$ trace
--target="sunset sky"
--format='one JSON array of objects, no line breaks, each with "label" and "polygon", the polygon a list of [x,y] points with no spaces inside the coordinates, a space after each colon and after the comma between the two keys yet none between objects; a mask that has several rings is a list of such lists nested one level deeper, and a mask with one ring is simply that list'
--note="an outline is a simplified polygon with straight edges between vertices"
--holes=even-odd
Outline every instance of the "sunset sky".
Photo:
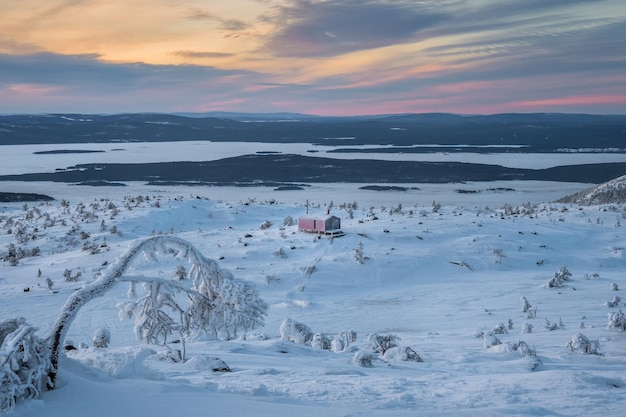
[{"label": "sunset sky", "polygon": [[84,113],[232,111],[249,112],[296,112],[324,115],[350,115],[422,112],[482,113],[521,112],[560,112],[626,114],[626,0],[185,0],[0,0],[0,113]]}]

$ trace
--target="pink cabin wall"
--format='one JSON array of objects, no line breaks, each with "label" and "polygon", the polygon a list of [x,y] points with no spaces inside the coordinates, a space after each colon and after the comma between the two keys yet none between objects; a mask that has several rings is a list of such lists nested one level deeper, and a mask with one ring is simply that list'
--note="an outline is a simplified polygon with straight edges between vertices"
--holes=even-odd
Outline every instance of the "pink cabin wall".
[{"label": "pink cabin wall", "polygon": [[299,230],[325,231],[325,223],[323,219],[303,218],[298,218],[298,226]]}]

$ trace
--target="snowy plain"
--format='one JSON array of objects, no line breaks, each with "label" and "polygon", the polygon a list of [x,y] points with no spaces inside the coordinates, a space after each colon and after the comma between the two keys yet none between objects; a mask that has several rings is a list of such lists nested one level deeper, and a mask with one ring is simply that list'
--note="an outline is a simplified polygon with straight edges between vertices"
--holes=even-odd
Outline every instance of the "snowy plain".
[{"label": "snowy plain", "polygon": [[[93,187],[41,182],[1,182],[1,191],[48,194],[57,199],[51,203],[0,204],[0,256],[17,238],[12,228],[37,237],[20,245],[41,250],[39,256],[22,258],[16,267],[0,260],[0,320],[22,316],[45,337],[66,300],[76,289],[94,280],[108,265],[140,241],[156,235],[173,235],[188,241],[237,277],[253,283],[270,308],[264,326],[235,341],[196,340],[189,343],[185,364],[162,360],[163,348],[135,340],[132,321],[120,320],[116,304],[126,299],[127,288],[117,288],[84,306],[66,338],[79,348],[62,359],[57,389],[20,404],[10,415],[55,417],[132,415],[163,416],[215,415],[244,416],[547,416],[622,416],[626,405],[626,334],[607,328],[607,314],[624,308],[622,301],[607,307],[626,287],[624,274],[626,242],[623,205],[582,207],[548,202],[593,186],[589,184],[530,181],[503,181],[457,184],[407,184],[413,188],[403,192],[360,190],[361,184],[313,184],[305,190],[277,191],[268,187],[170,187],[128,183],[128,187]],[[393,154],[330,154],[331,148],[306,144],[222,144],[207,142],[168,143],[69,144],[2,146],[1,174],[50,171],[80,163],[157,162],[216,159],[253,152],[279,152],[330,157],[491,163],[521,168],[544,168],[557,165],[624,161],[621,154]],[[279,329],[286,317],[304,323],[314,331],[335,339],[342,332],[355,331],[358,339],[343,351],[333,352],[281,340]],[[369,352],[368,335],[397,335],[401,347],[411,347],[424,362],[405,362],[389,356],[376,358],[371,369],[353,363],[356,353]],[[331,239],[298,232],[296,225],[284,226],[284,220],[307,214],[323,217],[329,211],[341,218],[345,236]],[[573,352],[566,346],[579,331],[600,344],[600,356]],[[142,273],[171,277],[176,269],[176,260],[166,259]],[[111,344],[106,350],[90,347],[93,333],[102,327],[111,331]],[[560,288],[546,288],[546,284],[564,264],[573,276]],[[497,335],[503,344],[487,347],[481,335],[492,332],[502,324],[511,328]],[[213,373],[211,363],[218,356],[232,368],[230,373]],[[98,150],[103,152],[72,154],[34,154],[62,149]],[[523,312],[522,296],[537,310],[534,318]],[[516,348],[521,340],[537,353],[527,357]],[[81,272],[79,282],[65,282],[64,271]],[[363,263],[357,261],[356,250],[362,246]],[[93,255],[82,247],[102,247]]]},{"label": "snowy plain", "polygon": [[[186,363],[162,361],[162,348],[136,341],[131,321],[119,321],[116,303],[125,299],[127,288],[118,288],[84,306],[67,336],[78,348],[61,361],[58,389],[18,405],[11,415],[56,417],[132,415],[161,416],[217,415],[242,416],[557,416],[622,416],[626,405],[626,333],[607,328],[607,314],[625,308],[622,301],[610,308],[606,305],[626,289],[624,206],[576,206],[548,202],[590,186],[585,184],[509,183],[499,184],[416,185],[420,190],[404,192],[360,191],[355,184],[332,184],[308,192],[259,189],[187,187],[89,187],[39,183],[2,183],[4,191],[43,192],[58,199],[51,203],[5,204],[0,205],[0,253],[16,238],[5,231],[7,223],[20,224],[38,237],[26,245],[40,247],[41,255],[22,259],[16,267],[0,262],[0,319],[22,316],[45,337],[66,300],[75,289],[93,280],[105,267],[139,241],[154,235],[169,234],[186,239],[237,277],[253,283],[270,308],[263,327],[233,341],[199,340],[189,343]],[[344,351],[334,352],[280,340],[279,326],[288,317],[332,338],[353,329],[358,339]],[[411,347],[424,362],[405,362],[392,357],[376,358],[371,369],[353,363],[356,352],[369,352],[368,334],[397,335],[401,346]],[[344,236],[331,239],[298,232],[297,226],[283,226],[284,219],[308,213],[324,217],[332,201],[331,213],[341,217]],[[571,351],[566,345],[580,332],[600,345],[599,355]],[[93,332],[102,326],[111,332],[111,344],[107,349],[90,348]],[[562,287],[549,288],[545,285],[564,264],[573,275]],[[502,344],[488,347],[480,335],[492,332],[503,323],[507,333],[497,335]],[[455,194],[454,188],[483,189],[506,185],[516,191]],[[163,260],[152,272],[173,277],[176,262]],[[89,254],[77,230],[86,231],[88,243],[106,244],[100,253]],[[218,356],[232,368],[230,373],[211,372],[210,361]],[[536,352],[536,357],[526,356],[514,348],[522,340]],[[78,282],[64,282],[64,269],[82,273]],[[522,296],[537,310],[534,317],[523,311]],[[363,263],[358,262],[354,251],[362,244]],[[345,206],[357,202],[352,217]],[[46,288],[47,277],[54,282],[53,291]],[[54,225],[43,226],[46,219],[56,219]],[[522,213],[509,209],[526,204]],[[108,203],[112,201],[119,212],[113,213]],[[95,214],[85,219],[81,211]],[[442,203],[436,211],[431,202]],[[533,325],[530,334],[521,330]],[[260,228],[266,220],[273,226]]]}]

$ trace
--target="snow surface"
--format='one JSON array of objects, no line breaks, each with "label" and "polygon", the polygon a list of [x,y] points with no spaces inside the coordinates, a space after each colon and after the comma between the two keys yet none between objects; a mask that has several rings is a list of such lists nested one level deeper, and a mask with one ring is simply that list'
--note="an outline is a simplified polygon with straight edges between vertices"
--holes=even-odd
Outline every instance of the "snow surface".
[{"label": "snow surface", "polygon": [[[247,189],[166,188],[148,191],[141,186],[92,188],[54,185],[58,200],[50,203],[8,204],[0,205],[0,255],[16,236],[5,231],[9,218],[37,236],[23,245],[41,248],[41,256],[22,258],[16,267],[0,261],[0,319],[22,316],[45,337],[68,296],[141,239],[158,234],[172,234],[187,240],[238,278],[253,282],[270,308],[264,327],[235,341],[197,340],[188,344],[188,361],[180,364],[163,360],[163,348],[136,341],[130,321],[119,321],[116,303],[125,299],[127,288],[121,285],[81,309],[66,338],[79,347],[61,360],[58,389],[18,405],[12,416],[74,417],[227,415],[232,416],[547,416],[622,416],[626,405],[626,333],[607,328],[607,314],[624,308],[623,303],[610,308],[605,304],[626,289],[624,206],[578,206],[550,203],[526,206],[525,213],[504,212],[504,205],[515,201],[514,193],[490,193],[476,203],[471,195],[452,194],[437,213],[432,210],[433,195],[411,204],[411,193],[352,193],[337,185],[337,193],[310,195],[309,213],[324,215],[331,200],[347,235],[333,239],[297,232],[297,225],[283,227],[284,218],[306,214],[305,197],[276,193],[273,198],[251,200]],[[352,330],[357,333],[357,341],[339,353],[280,340],[279,326],[288,317],[330,337]],[[425,362],[407,362],[377,357],[369,369],[353,363],[355,352],[368,352],[368,334],[398,335],[401,346],[411,347]],[[600,343],[601,356],[572,352],[566,345],[579,332]],[[487,348],[480,335],[512,320],[509,333],[496,335],[504,344]],[[519,203],[551,195],[551,201],[568,193],[535,185]],[[95,330],[104,327],[111,331],[111,344],[106,350],[89,347]],[[549,288],[545,285],[564,264],[573,275],[562,287]],[[142,272],[172,277],[176,263],[164,260]],[[213,373],[211,365],[217,356],[233,368],[231,373]],[[537,352],[537,358],[525,356],[512,348],[521,340]],[[83,273],[77,283],[63,281],[64,269]],[[523,312],[521,296],[538,309],[534,318]],[[103,245],[100,253],[90,254],[82,248],[86,242]],[[353,220],[340,204],[358,202]],[[362,242],[365,261],[358,263],[353,252]],[[552,330],[545,328],[546,321],[565,325]],[[521,333],[525,323],[533,325],[532,333]],[[265,220],[274,223],[269,229],[259,228]],[[46,288],[47,277],[54,282],[53,291]],[[75,229],[89,233],[84,240]],[[113,201],[118,213],[106,206]]]}]

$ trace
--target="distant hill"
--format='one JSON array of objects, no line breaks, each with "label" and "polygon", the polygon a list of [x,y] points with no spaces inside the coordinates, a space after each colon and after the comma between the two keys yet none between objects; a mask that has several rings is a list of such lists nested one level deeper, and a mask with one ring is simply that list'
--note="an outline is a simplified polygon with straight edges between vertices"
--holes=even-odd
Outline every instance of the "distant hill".
[{"label": "distant hill", "polygon": [[410,146],[427,145],[467,145],[486,148],[485,152],[507,152],[514,146],[517,152],[626,152],[626,116],[611,116],[572,114],[524,114],[460,115],[441,113],[384,115],[352,117],[323,117],[290,113],[226,113],[215,112],[203,114],[166,114],[148,113],[105,115],[61,114],[25,115],[0,115],[0,145],[33,144],[135,142],[206,140],[217,142],[311,143],[335,146],[376,145]]},{"label": "distant hill", "polygon": [[55,199],[47,195],[38,194],[32,193],[20,193],[4,192],[0,192],[0,202],[13,202],[11,203],[20,202],[30,202],[51,201]]},{"label": "distant hill", "polygon": [[599,185],[562,198],[557,202],[585,205],[614,204],[622,204],[626,203],[626,175],[614,179]]}]

